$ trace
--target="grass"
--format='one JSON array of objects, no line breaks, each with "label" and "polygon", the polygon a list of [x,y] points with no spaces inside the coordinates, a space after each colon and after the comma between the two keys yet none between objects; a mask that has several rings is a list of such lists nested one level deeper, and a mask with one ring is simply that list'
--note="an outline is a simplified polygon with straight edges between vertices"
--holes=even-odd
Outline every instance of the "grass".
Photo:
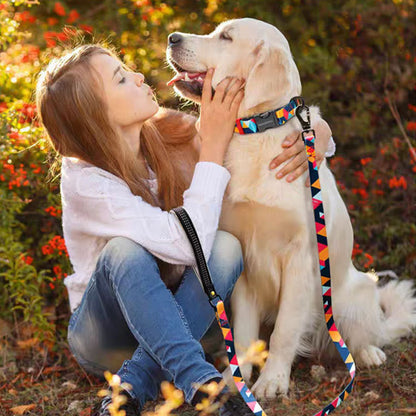
[{"label": "grass", "polygon": [[[16,415],[11,409],[16,406],[31,405],[23,415],[45,415],[52,416],[70,415],[90,416],[91,408],[100,400],[96,393],[106,385],[96,378],[88,375],[82,370],[71,355],[65,342],[57,346],[59,353],[53,354],[38,350],[36,345],[1,343],[0,356],[0,416]],[[388,357],[387,363],[381,367],[373,369],[363,369],[358,371],[353,394],[332,414],[357,416],[416,415],[416,336],[412,336],[386,349]],[[268,416],[283,414],[288,415],[313,415],[338,394],[350,380],[348,374],[342,363],[325,368],[318,381],[311,376],[311,367],[320,363],[313,360],[300,359],[296,362],[293,369],[290,395],[288,400],[282,401],[278,399],[261,403]],[[193,416],[197,414],[190,406],[184,405],[175,413],[187,416]],[[144,410],[153,411],[156,405],[161,403],[161,399],[156,402],[148,403]]]}]

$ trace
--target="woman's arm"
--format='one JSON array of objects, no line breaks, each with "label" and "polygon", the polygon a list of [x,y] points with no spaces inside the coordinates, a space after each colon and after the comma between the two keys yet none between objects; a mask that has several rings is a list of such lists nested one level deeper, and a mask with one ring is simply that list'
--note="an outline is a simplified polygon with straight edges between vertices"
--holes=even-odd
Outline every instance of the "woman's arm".
[{"label": "woman's arm", "polygon": [[[270,169],[274,169],[284,162],[290,160],[287,164],[276,172],[276,178],[281,180],[284,176],[288,175],[286,179],[288,182],[292,182],[305,172],[308,168],[307,156],[305,150],[305,146],[301,138],[301,133],[297,131],[286,137],[282,145],[285,149],[279,155],[272,160],[269,166]],[[316,159],[318,168],[326,156],[332,156],[335,152],[335,143],[332,137],[332,132],[328,124],[325,120],[321,119],[314,127],[313,125],[316,135]],[[310,186],[309,178],[307,178],[305,186]]]}]

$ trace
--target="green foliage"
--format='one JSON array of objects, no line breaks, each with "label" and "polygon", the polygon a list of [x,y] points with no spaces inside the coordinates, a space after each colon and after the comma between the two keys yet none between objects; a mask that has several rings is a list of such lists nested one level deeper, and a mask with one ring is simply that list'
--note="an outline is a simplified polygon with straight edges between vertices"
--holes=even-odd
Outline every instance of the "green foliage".
[{"label": "green foliage", "polygon": [[52,341],[60,322],[44,312],[52,308],[61,312],[63,329],[69,313],[63,278],[72,272],[62,238],[58,181],[47,182],[47,153],[41,130],[36,121],[36,110],[32,103],[36,76],[40,68],[65,48],[81,42],[104,40],[116,46],[127,64],[144,74],[148,83],[156,89],[160,103],[171,107],[191,109],[192,104],[181,104],[166,83],[172,75],[165,62],[167,34],[177,31],[207,34],[221,21],[232,18],[251,17],[264,20],[278,27],[288,39],[303,82],[303,95],[309,104],[317,104],[332,128],[337,145],[337,156],[330,161],[352,219],[356,236],[355,261],[360,268],[390,269],[407,278],[414,278],[416,270],[416,227],[414,222],[416,154],[409,151],[415,142],[416,110],[415,83],[415,31],[416,14],[413,0],[317,1],[284,0],[280,1],[218,0],[193,1],[189,0],[93,0],[86,2],[78,0],[32,2],[0,0],[0,318],[30,320],[39,338]]}]

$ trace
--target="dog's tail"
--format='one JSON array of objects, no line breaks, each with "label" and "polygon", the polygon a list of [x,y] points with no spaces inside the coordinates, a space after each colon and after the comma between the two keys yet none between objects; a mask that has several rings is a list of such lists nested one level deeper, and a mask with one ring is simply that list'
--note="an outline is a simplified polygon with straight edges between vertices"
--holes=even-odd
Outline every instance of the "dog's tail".
[{"label": "dog's tail", "polygon": [[413,282],[409,280],[391,280],[386,284],[378,288],[379,294],[380,305],[384,313],[384,325],[385,329],[384,333],[385,339],[385,343],[388,344],[398,338],[408,335],[416,325],[416,303],[415,290]]}]

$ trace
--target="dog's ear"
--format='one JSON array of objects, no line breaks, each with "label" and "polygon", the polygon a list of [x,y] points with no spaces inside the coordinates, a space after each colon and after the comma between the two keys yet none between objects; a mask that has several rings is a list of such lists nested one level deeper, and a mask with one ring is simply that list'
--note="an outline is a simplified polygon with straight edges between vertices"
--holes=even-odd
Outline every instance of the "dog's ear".
[{"label": "dog's ear", "polygon": [[290,76],[291,64],[286,51],[280,48],[271,45],[265,40],[261,40],[256,45],[252,53],[255,57],[255,64],[249,73],[246,80],[245,95],[245,107],[249,109],[268,101],[275,100],[280,96],[285,95],[291,88],[291,80]]}]

